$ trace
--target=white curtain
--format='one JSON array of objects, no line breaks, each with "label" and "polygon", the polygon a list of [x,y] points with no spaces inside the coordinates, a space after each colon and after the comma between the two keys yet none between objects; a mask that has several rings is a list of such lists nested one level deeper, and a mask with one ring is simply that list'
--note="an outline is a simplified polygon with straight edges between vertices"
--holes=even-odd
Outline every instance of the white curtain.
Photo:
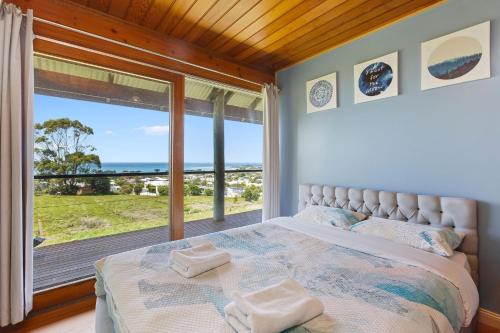
[{"label": "white curtain", "polygon": [[264,221],[276,217],[280,216],[280,207],[279,180],[280,178],[279,169],[279,105],[278,88],[273,84],[265,84],[263,88],[264,122],[264,145],[263,168],[263,208],[262,217]]},{"label": "white curtain", "polygon": [[32,307],[33,279],[32,275],[33,221],[33,97],[34,93],[33,74],[33,50],[32,11],[28,11],[26,17],[22,16],[21,10],[0,0],[0,327],[21,322]]}]

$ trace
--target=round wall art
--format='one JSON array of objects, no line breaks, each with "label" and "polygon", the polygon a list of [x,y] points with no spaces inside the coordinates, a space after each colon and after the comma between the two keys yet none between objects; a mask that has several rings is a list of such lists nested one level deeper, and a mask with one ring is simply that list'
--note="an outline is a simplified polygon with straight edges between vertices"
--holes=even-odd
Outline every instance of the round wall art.
[{"label": "round wall art", "polygon": [[309,113],[331,109],[336,108],[337,106],[337,80],[336,73],[332,73],[306,82],[306,91],[307,109],[307,113]]},{"label": "round wall art", "polygon": [[423,90],[451,85],[490,77],[490,22],[489,21],[425,42],[421,44],[421,89]]},{"label": "round wall art", "polygon": [[354,66],[354,92],[355,104],[360,103],[399,95],[398,94],[398,51],[384,56],[361,63]]},{"label": "round wall art", "polygon": [[361,73],[358,80],[358,86],[360,90],[364,95],[369,96],[374,96],[378,95],[383,92],[391,85],[393,77],[393,71],[390,65],[383,62],[375,62],[364,69]]},{"label": "round wall art", "polygon": [[333,85],[329,82],[325,80],[320,80],[314,84],[310,90],[309,94],[309,98],[310,102],[314,107],[319,108],[323,107],[328,104],[331,100],[333,95]]},{"label": "round wall art", "polygon": [[481,45],[476,39],[465,36],[458,36],[445,41],[436,48],[431,54],[428,60],[428,69],[431,75],[437,79],[448,80],[460,77],[471,71],[479,62],[482,56],[482,50]]}]

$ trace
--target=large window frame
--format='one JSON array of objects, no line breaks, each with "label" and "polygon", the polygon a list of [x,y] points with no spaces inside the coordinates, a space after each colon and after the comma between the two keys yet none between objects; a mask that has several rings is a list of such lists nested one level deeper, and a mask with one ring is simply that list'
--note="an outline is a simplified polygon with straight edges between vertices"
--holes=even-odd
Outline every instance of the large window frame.
[{"label": "large window frame", "polygon": [[[170,185],[169,206],[169,224],[171,241],[184,238],[184,185],[184,101],[184,75],[173,73],[155,66],[151,66],[120,57],[108,56],[87,50],[77,49],[70,46],[64,46],[55,44],[51,46],[45,44],[40,48],[35,47],[35,53],[44,56],[55,57],[112,70],[169,82],[172,88],[171,101],[169,141],[169,181]],[[88,278],[51,289],[34,292],[34,312],[39,311],[56,305],[85,297],[93,297],[93,285],[96,278]]]},{"label": "large window frame", "polygon": [[[75,42],[79,41],[76,36],[85,39],[84,46],[40,38],[34,40],[34,48],[36,53],[41,55],[50,56],[132,74],[170,82],[172,88],[171,99],[169,150],[169,173],[170,191],[169,202],[170,206],[169,215],[170,239],[175,240],[184,238],[184,127],[185,101],[185,76],[154,64],[156,59],[151,54],[127,47],[105,42],[88,36],[82,36],[72,32],[65,32]],[[50,289],[34,292],[34,312],[79,299],[95,299],[94,286],[95,278],[88,278]],[[236,78],[226,78],[225,83],[247,90],[259,91],[258,86],[249,84]],[[213,81],[217,81],[220,75],[214,73]],[[93,45],[92,49],[87,48],[88,44]],[[93,302],[86,302],[90,307]]]}]

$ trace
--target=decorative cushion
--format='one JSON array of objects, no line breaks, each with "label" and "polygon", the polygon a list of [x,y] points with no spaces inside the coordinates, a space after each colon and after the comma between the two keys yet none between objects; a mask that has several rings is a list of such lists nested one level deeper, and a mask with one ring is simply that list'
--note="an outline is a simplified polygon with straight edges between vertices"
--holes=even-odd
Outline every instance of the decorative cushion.
[{"label": "decorative cushion", "polygon": [[303,220],[327,225],[331,225],[347,229],[351,226],[367,218],[365,214],[357,212],[352,211],[345,209],[322,206],[313,205],[304,209],[294,216]]},{"label": "decorative cushion", "polygon": [[351,226],[350,230],[356,232],[376,236],[399,243],[404,244],[443,256],[452,256],[454,251],[460,244],[464,238],[463,234],[456,232],[449,228],[437,228],[432,226],[379,218],[370,218],[370,219]]}]

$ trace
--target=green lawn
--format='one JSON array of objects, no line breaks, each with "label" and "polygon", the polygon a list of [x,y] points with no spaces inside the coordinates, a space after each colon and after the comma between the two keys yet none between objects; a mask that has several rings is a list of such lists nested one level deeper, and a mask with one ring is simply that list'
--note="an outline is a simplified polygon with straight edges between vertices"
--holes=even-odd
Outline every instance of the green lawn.
[{"label": "green lawn", "polygon": [[[168,225],[168,196],[152,197],[129,195],[81,195],[77,196],[65,195],[44,195],[35,195],[34,231],[35,235],[41,235],[46,239],[42,246],[108,235],[160,226]],[[185,221],[194,221],[212,217],[213,211],[213,196],[185,196]],[[225,204],[226,213],[230,214],[258,209],[261,209],[261,202],[248,202],[241,198],[235,199],[226,197]]]}]

